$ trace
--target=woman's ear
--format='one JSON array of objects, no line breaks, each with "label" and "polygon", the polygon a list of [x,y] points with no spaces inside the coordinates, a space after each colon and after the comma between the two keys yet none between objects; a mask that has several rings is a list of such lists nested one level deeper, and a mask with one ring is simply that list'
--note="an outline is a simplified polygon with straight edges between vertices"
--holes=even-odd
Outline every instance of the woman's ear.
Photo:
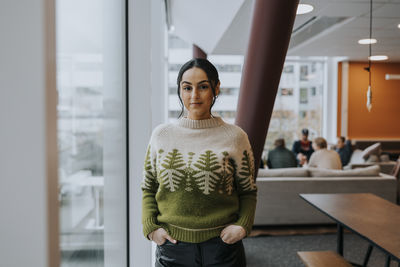
[{"label": "woman's ear", "polygon": [[220,91],[220,83],[219,81],[215,89],[215,96],[217,97],[219,95]]}]

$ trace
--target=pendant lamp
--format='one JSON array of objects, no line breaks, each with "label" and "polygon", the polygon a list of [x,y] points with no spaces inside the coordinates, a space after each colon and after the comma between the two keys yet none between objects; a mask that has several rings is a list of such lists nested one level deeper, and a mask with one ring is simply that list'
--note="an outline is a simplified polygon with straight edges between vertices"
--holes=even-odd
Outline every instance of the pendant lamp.
[{"label": "pendant lamp", "polygon": [[[369,78],[369,82],[367,92],[367,99],[366,106],[369,112],[371,112],[372,106],[372,99],[371,80],[371,66],[372,44],[370,41],[369,46],[369,47],[368,67],[366,68],[365,68],[368,72]],[[371,41],[372,37],[372,0],[370,0],[370,17],[369,34],[369,38]]]}]

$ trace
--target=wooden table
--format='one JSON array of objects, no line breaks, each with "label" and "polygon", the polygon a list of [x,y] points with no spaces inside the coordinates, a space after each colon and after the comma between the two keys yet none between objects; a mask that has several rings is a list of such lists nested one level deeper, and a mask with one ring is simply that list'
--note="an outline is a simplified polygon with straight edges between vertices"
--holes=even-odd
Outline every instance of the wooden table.
[{"label": "wooden table", "polygon": [[343,227],[351,231],[360,236],[369,242],[370,246],[368,250],[364,264],[367,262],[373,246],[380,248],[387,256],[386,266],[389,266],[391,259],[398,261],[400,266],[400,207],[388,201],[373,194],[365,193],[359,194],[300,194],[300,196],[310,204],[337,222],[338,226],[338,235],[337,252],[343,256]]}]

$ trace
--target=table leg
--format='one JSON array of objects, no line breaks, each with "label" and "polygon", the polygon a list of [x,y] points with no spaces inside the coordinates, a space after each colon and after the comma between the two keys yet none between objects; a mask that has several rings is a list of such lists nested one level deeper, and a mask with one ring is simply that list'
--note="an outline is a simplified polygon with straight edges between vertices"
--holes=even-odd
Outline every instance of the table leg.
[{"label": "table leg", "polygon": [[342,256],[343,256],[343,229],[342,225],[338,224],[337,227],[337,253]]},{"label": "table leg", "polygon": [[368,247],[367,254],[365,255],[364,262],[362,266],[365,266],[366,267],[368,263],[373,247],[374,246],[370,245]]}]

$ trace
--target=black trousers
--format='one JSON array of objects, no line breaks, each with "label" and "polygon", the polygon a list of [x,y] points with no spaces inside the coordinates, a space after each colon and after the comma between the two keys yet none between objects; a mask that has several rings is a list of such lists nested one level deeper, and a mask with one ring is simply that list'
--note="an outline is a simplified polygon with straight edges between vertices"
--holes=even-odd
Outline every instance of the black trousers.
[{"label": "black trousers", "polygon": [[172,243],[167,240],[163,245],[157,246],[156,255],[156,261],[155,266],[158,267],[201,267],[209,267],[213,266],[224,267],[246,267],[246,262],[244,248],[241,240],[233,244],[225,244],[220,237],[216,237],[201,243],[190,243],[178,241],[177,245]]}]

